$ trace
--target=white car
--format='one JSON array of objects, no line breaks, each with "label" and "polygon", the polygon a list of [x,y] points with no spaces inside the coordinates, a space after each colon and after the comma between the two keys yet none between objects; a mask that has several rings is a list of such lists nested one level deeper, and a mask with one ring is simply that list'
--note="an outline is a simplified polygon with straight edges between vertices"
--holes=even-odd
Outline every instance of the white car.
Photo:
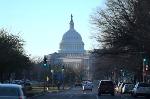
[{"label": "white car", "polygon": [[134,84],[125,84],[122,89],[122,92],[123,94],[128,93],[130,94],[132,91],[134,87]]},{"label": "white car", "polygon": [[140,96],[149,96],[150,94],[150,84],[148,83],[146,83],[138,82],[135,86],[132,91],[132,95],[135,97]]},{"label": "white car", "polygon": [[0,99],[26,99],[26,95],[25,97],[24,93],[23,89],[21,85],[13,84],[0,84]]},{"label": "white car", "polygon": [[87,90],[91,90],[92,92],[93,84],[92,82],[87,82],[82,85],[82,89],[83,91]]}]

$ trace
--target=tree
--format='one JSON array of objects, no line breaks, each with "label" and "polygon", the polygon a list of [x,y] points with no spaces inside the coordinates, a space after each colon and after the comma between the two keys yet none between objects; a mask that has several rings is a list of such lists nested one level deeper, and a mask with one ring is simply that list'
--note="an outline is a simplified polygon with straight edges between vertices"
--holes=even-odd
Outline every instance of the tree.
[{"label": "tree", "polygon": [[95,61],[92,66],[93,66],[94,70],[94,79],[102,79],[113,78],[113,76],[115,75],[111,74],[115,72],[117,79],[120,77],[120,72],[121,74],[120,70],[124,69],[123,70],[133,74],[135,74],[137,70],[142,70],[142,65],[139,64],[142,64],[142,59],[140,55],[139,57],[139,54],[122,53],[117,54],[111,51],[105,51],[107,52],[103,51],[107,49],[100,49],[102,50],[94,51],[95,55]]},{"label": "tree", "polygon": [[24,53],[23,44],[24,43],[22,39],[18,36],[12,34],[3,29],[1,29],[0,32],[0,81],[3,81],[7,79],[7,81],[9,77],[10,79],[11,74],[14,73],[20,73],[18,74],[22,73],[22,71],[29,68],[32,64],[32,63],[29,58],[29,56],[28,56]]},{"label": "tree", "polygon": [[65,84],[69,84],[72,85],[75,81],[77,79],[74,79],[78,76],[72,67],[65,67],[64,72],[64,76]]},{"label": "tree", "polygon": [[106,7],[105,9],[97,10],[96,15],[94,14],[92,17],[92,21],[99,31],[99,34],[97,35],[96,36],[97,41],[101,43],[102,43],[103,47],[108,48],[115,48],[115,50],[129,50],[133,49],[137,51],[147,51],[149,54],[150,50],[150,34],[149,36],[150,28],[150,1],[148,0],[107,0]]},{"label": "tree", "polygon": [[[142,59],[144,55],[150,56],[150,33],[149,35],[150,29],[150,1],[148,0],[107,0],[106,3],[106,7],[103,9],[98,9],[95,14],[92,15],[92,22],[98,31],[97,30],[97,34],[95,37],[101,46],[102,45],[103,50],[96,51],[95,53],[97,53],[101,55],[106,58],[109,56],[109,57],[106,62],[110,61],[115,64],[119,64],[120,60],[127,60],[128,60],[128,64],[127,65],[124,61],[121,62],[121,64],[126,64],[127,68],[134,71],[135,70],[141,66],[142,66]],[[106,72],[110,67],[113,67],[112,64],[111,66],[106,68]],[[127,58],[121,56],[123,56],[130,56]],[[95,67],[98,68],[102,68],[99,66]],[[142,53],[147,53],[145,54]],[[101,60],[96,60],[99,61]],[[133,63],[132,65],[130,64]]]},{"label": "tree", "polygon": [[[38,59],[34,60],[36,59],[34,59],[32,71],[30,72],[32,72],[30,78],[31,76],[31,80],[44,81],[45,79],[45,73],[49,72],[49,75],[51,71],[50,70],[48,67],[44,67],[43,64],[43,59],[41,58]],[[50,77],[50,79],[51,79],[51,78]]]}]

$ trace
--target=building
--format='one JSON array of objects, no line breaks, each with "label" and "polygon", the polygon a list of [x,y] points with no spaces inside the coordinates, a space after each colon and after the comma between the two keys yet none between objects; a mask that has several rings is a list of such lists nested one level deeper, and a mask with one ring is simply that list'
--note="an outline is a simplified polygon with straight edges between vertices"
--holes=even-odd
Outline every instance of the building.
[{"label": "building", "polygon": [[55,65],[59,65],[63,66],[62,65],[66,67],[78,68],[82,68],[83,69],[84,79],[92,79],[92,76],[90,72],[90,69],[92,65],[92,58],[90,53],[89,52],[89,51],[84,50],[84,41],[83,43],[82,38],[80,34],[76,31],[74,27],[73,17],[71,14],[70,26],[69,30],[65,33],[64,34],[60,43],[60,49],[57,54],[55,51],[55,53],[47,55],[48,62],[49,64],[55,66]]}]

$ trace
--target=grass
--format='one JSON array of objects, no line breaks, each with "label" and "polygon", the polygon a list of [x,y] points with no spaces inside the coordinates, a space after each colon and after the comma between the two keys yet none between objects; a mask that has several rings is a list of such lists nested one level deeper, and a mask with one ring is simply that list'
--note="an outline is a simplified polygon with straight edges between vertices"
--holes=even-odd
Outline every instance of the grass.
[{"label": "grass", "polygon": [[[39,87],[35,86],[37,87],[32,87],[32,90],[26,91],[27,96],[29,97],[40,94],[40,93],[44,93],[44,87]],[[48,91],[46,87],[46,92],[57,92],[62,91],[62,87],[59,91],[57,87],[48,87]],[[65,89],[67,89],[66,87]]]}]

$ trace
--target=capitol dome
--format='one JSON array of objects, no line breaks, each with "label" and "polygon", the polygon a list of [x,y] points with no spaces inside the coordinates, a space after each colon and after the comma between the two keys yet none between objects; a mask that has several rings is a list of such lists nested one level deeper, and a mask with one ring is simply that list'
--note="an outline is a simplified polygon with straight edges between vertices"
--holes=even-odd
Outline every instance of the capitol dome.
[{"label": "capitol dome", "polygon": [[84,43],[83,43],[81,35],[77,32],[74,28],[73,16],[71,14],[70,28],[63,36],[62,40],[60,44],[60,53],[70,53],[68,54],[73,53],[80,53],[80,54],[84,53]]}]

